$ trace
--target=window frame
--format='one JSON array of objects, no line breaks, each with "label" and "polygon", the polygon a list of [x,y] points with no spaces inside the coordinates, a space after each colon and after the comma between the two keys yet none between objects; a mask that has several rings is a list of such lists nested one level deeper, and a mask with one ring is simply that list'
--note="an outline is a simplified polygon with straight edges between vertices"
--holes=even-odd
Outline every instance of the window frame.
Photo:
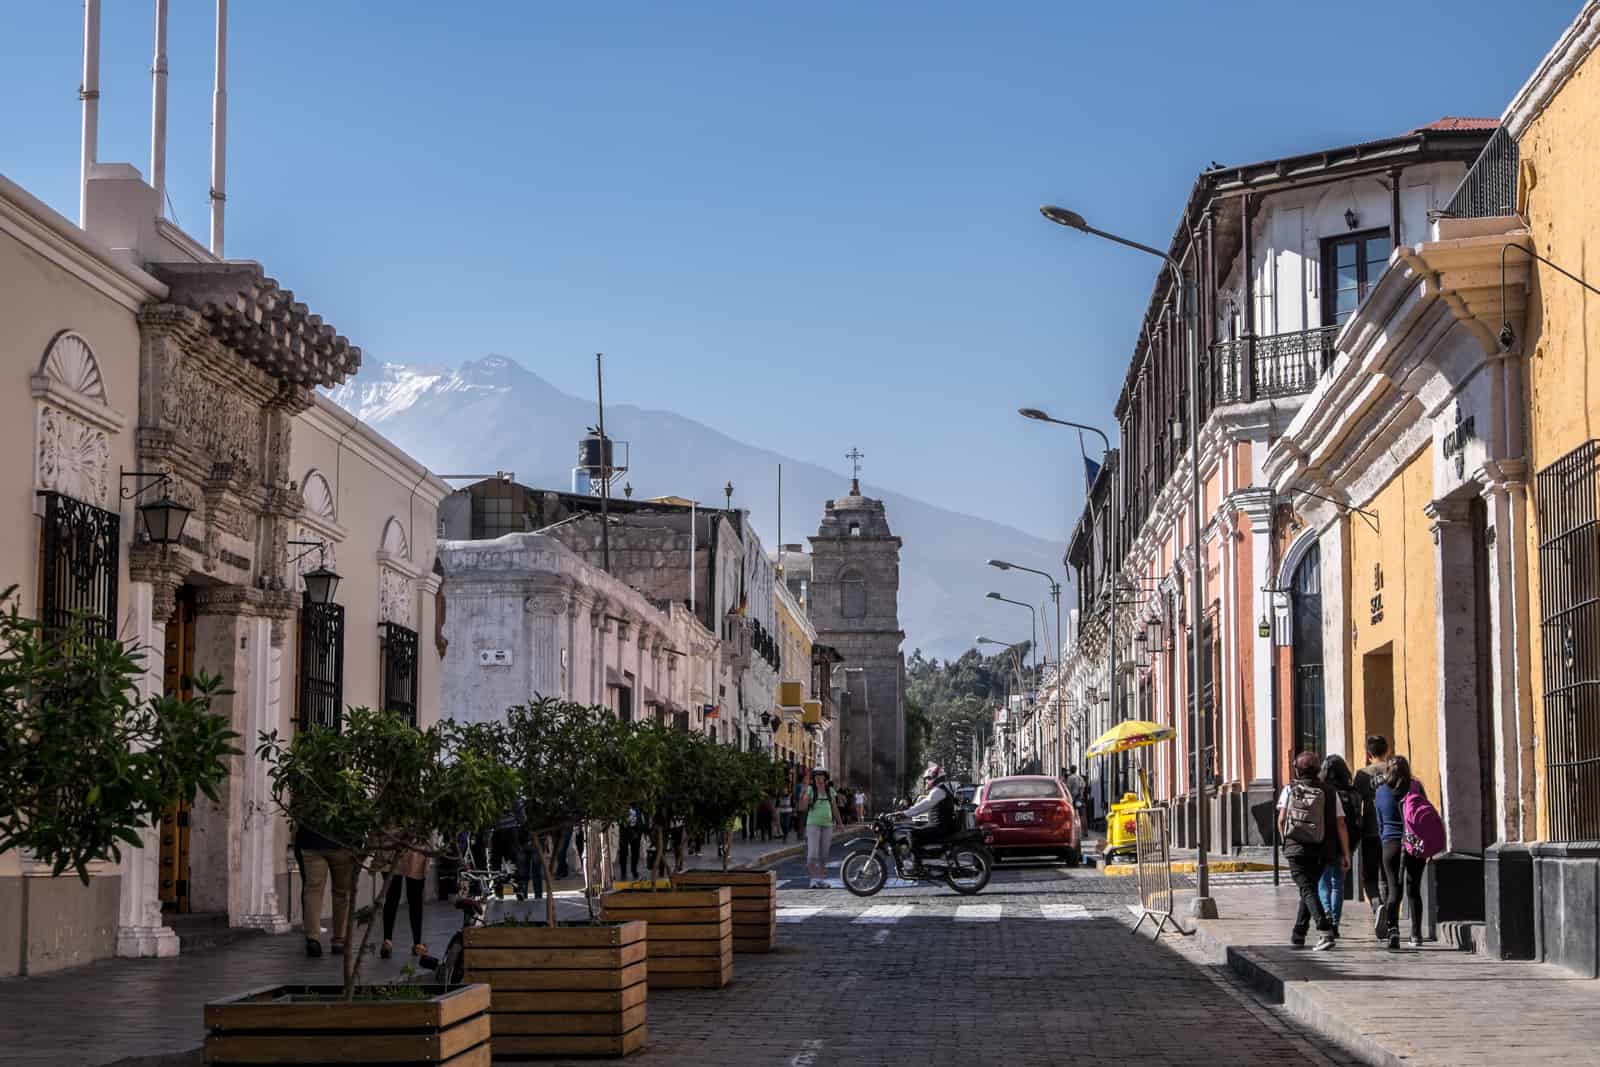
[{"label": "window frame", "polygon": [[[1378,227],[1322,238],[1320,253],[1322,276],[1321,322],[1323,327],[1342,325],[1337,318],[1337,282],[1336,249],[1343,245],[1352,244],[1356,247],[1357,291],[1357,302],[1350,315],[1356,314],[1370,295],[1372,288],[1381,277],[1394,250],[1391,230],[1387,227]],[[1368,240],[1381,237],[1389,242],[1389,251],[1377,273],[1369,277],[1367,273],[1370,263],[1364,253]]]}]

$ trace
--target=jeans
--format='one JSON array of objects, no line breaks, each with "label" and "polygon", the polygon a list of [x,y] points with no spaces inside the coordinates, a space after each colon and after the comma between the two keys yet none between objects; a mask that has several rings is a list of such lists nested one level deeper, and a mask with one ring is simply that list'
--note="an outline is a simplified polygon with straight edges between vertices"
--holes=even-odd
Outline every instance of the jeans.
[{"label": "jeans", "polygon": [[1381,906],[1382,898],[1380,883],[1380,875],[1382,864],[1382,843],[1378,837],[1362,838],[1359,847],[1360,878],[1363,892],[1374,912]]},{"label": "jeans", "polygon": [[395,874],[386,893],[383,905],[383,940],[388,941],[392,940],[400,899],[403,892],[407,900],[409,921],[413,937],[413,944],[422,944],[423,906],[424,880],[420,878],[410,878]]},{"label": "jeans", "polygon": [[1298,851],[1293,853],[1285,852],[1285,859],[1293,882],[1299,893],[1299,903],[1292,933],[1295,940],[1303,941],[1313,920],[1318,931],[1327,931],[1331,927],[1318,894],[1318,884],[1324,864],[1320,851]]},{"label": "jeans", "polygon": [[786,843],[787,837],[793,828],[793,811],[779,811],[779,825],[782,838]]},{"label": "jeans", "polygon": [[636,830],[632,831],[623,830],[619,840],[618,873],[619,880],[627,880],[631,866],[631,879],[637,880],[639,876],[639,868],[642,838],[642,833]]},{"label": "jeans", "polygon": [[1336,928],[1340,925],[1342,914],[1342,906],[1345,895],[1345,873],[1342,862],[1330,862],[1323,866],[1318,884],[1319,899],[1332,926]]},{"label": "jeans", "polygon": [[329,880],[332,884],[331,941],[342,944],[345,940],[346,925],[349,914],[355,875],[355,861],[351,853],[342,849],[329,850],[302,850],[299,855],[304,877],[302,896],[303,928],[307,940],[320,940],[323,899]]},{"label": "jeans", "polygon": [[1403,883],[1404,896],[1413,940],[1421,940],[1422,925],[1421,880],[1427,861],[1405,853],[1400,840],[1387,840],[1382,843],[1385,919],[1385,924],[1392,936],[1396,937]]}]

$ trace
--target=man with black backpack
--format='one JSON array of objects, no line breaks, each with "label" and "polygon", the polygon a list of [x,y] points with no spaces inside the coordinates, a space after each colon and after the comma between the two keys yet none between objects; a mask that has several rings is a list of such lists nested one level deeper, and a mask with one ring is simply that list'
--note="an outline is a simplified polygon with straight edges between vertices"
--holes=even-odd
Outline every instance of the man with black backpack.
[{"label": "man with black backpack", "polygon": [[1319,779],[1320,761],[1314,753],[1304,751],[1294,760],[1293,777],[1278,798],[1278,826],[1285,843],[1285,859],[1300,898],[1290,943],[1297,947],[1304,946],[1309,926],[1314,919],[1320,937],[1313,950],[1324,951],[1336,945],[1330,920],[1323,907],[1318,892],[1318,885],[1324,864],[1342,863],[1344,871],[1350,868],[1350,842],[1342,803],[1337,793]]}]

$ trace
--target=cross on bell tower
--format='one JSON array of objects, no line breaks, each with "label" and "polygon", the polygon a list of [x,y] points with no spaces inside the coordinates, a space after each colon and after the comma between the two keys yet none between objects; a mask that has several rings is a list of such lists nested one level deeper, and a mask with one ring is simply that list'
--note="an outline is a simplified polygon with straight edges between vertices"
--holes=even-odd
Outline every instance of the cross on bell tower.
[{"label": "cross on bell tower", "polygon": [[860,496],[859,475],[861,467],[861,461],[866,456],[855,446],[844,456],[852,462],[852,478],[851,495]]}]

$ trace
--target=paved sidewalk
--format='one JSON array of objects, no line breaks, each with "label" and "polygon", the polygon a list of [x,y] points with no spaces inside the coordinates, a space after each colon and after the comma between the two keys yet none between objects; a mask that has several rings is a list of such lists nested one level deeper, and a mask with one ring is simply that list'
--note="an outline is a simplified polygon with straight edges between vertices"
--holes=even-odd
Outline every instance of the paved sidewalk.
[{"label": "paved sidewalk", "polygon": [[[337,984],[342,980],[341,959],[328,955],[316,960],[306,958],[299,929],[284,935],[252,937],[222,948],[163,960],[106,960],[44,977],[0,980],[0,1059],[10,1067],[40,1067],[72,1064],[87,1067],[116,1063],[157,1065],[198,1064],[203,1033],[201,1009],[205,1002],[248,990],[278,984]],[[760,868],[803,853],[805,845],[791,834],[789,842],[734,839],[729,867]],[[396,958],[386,961],[375,958],[380,931],[373,930],[372,952],[363,967],[363,981],[398,981],[407,965],[410,933],[403,908],[396,925]],[[429,899],[424,912],[424,939],[432,952],[441,953],[460,926],[460,913],[448,902]],[[555,885],[559,917],[573,920],[586,914],[581,876],[560,880]],[[543,918],[544,902],[507,900],[493,905],[495,915]],[[714,868],[719,864],[713,845],[686,859],[688,868]]]},{"label": "paved sidewalk", "polygon": [[1388,1065],[1504,1065],[1510,1063],[1600,1063],[1600,984],[1546,964],[1494,961],[1430,942],[1419,950],[1389,951],[1374,939],[1366,903],[1347,901],[1340,944],[1327,953],[1293,949],[1287,944],[1297,902],[1292,884],[1229,884],[1229,875],[1214,878],[1212,890],[1221,918],[1196,921],[1186,918],[1189,893],[1180,892],[1177,911],[1190,937],[1163,935],[1162,942],[1187,955],[1225,966],[1320,1034],[1335,1039],[1369,1063]]}]

